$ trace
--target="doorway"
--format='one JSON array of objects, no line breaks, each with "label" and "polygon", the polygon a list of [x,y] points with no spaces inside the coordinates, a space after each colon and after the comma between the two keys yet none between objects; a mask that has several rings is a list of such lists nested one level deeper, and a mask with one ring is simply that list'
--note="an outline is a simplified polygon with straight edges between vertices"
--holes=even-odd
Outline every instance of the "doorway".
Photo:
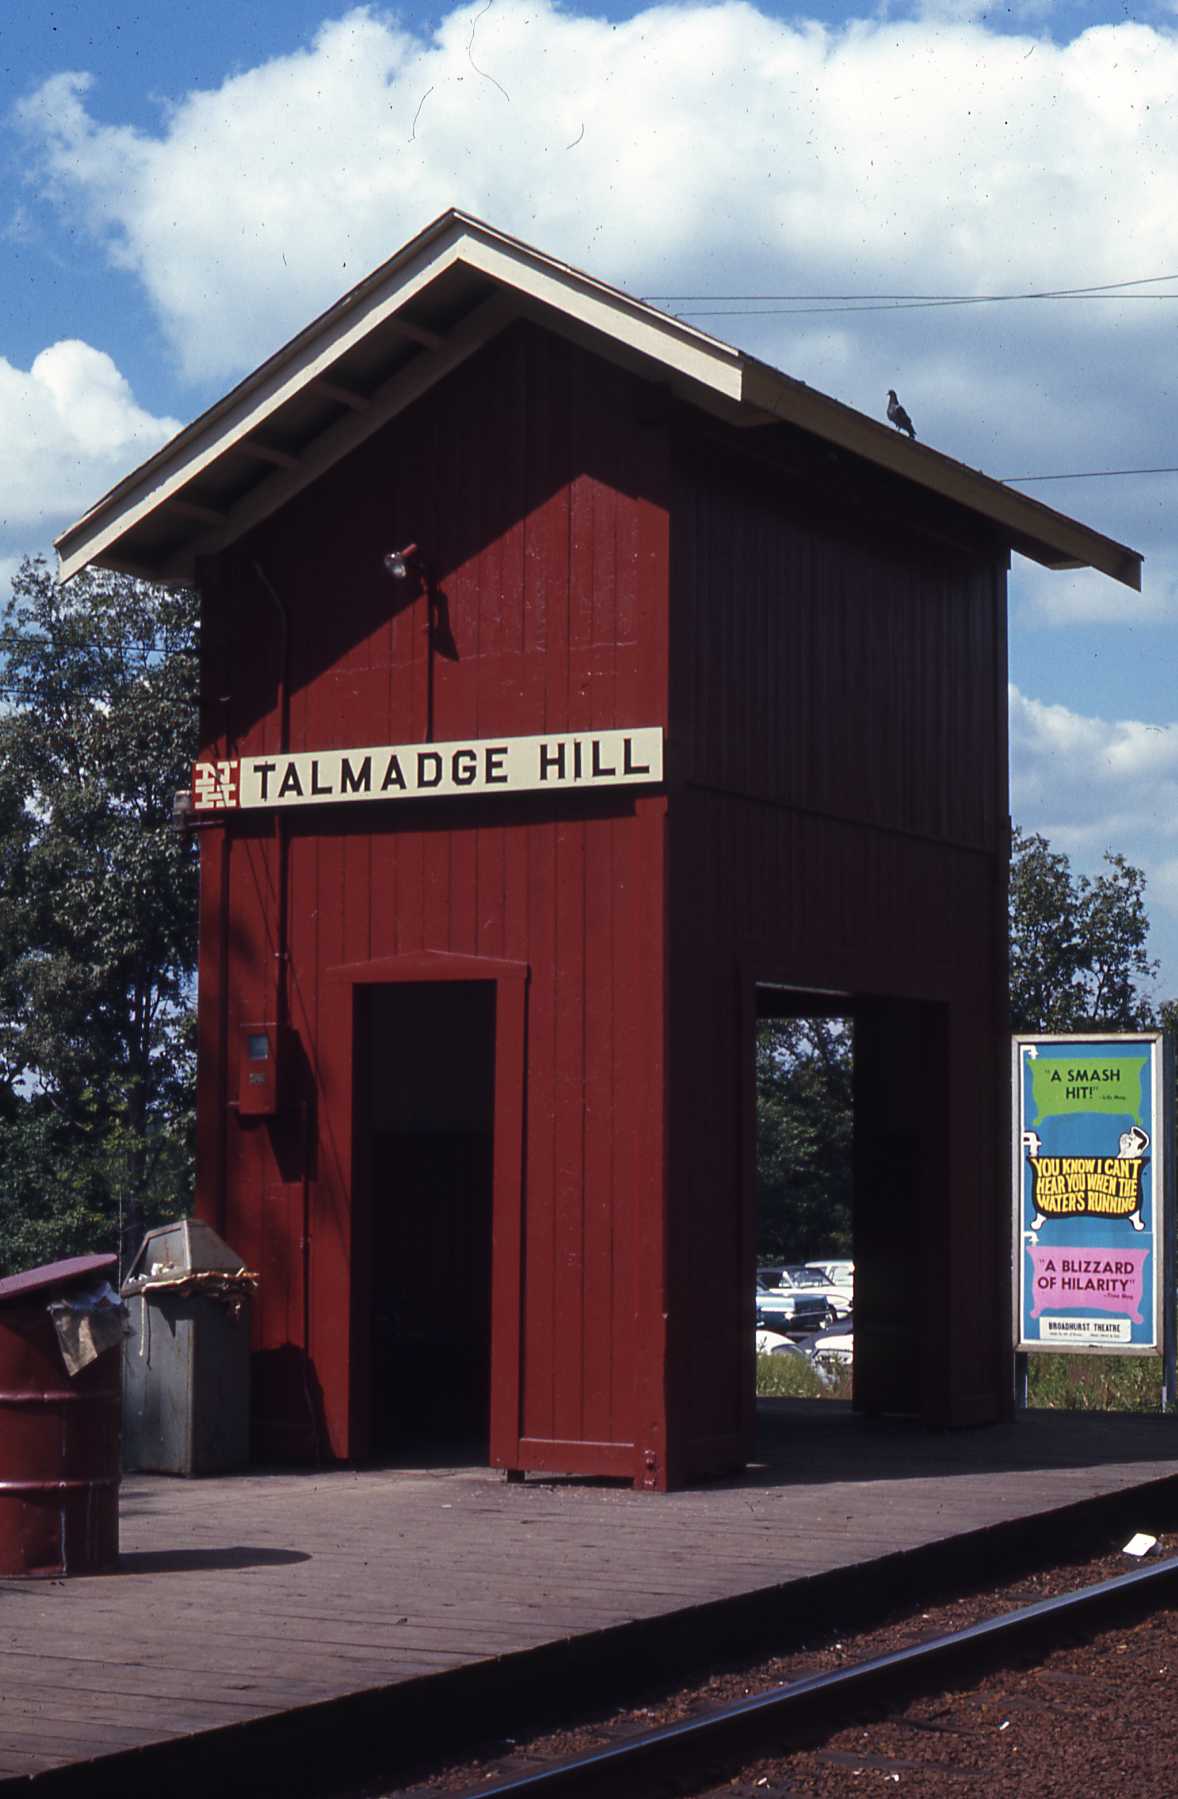
[{"label": "doorway", "polygon": [[853,1383],[854,1029],[849,1000],[758,986],[756,994],[756,1176],[757,1198],[756,1273],[758,1334],[757,1391],[763,1397],[847,1398]]},{"label": "doorway", "polygon": [[365,1168],[370,1228],[371,1447],[375,1454],[397,1460],[488,1462],[491,1358],[496,982],[474,981],[397,981],[367,986],[359,1013],[357,1080],[358,1166]]},{"label": "doorway", "polygon": [[[757,1040],[758,1315],[826,1365],[824,1389],[796,1365],[772,1390],[816,1397],[821,1390],[852,1399],[855,1411],[919,1416],[932,1425],[943,1421],[945,1403],[940,1376],[949,1329],[943,1313],[952,1209],[948,1197],[948,1007],[941,1003],[893,997],[817,993],[757,984],[754,1015]],[[827,1298],[840,1314],[824,1346],[790,1321],[790,1295],[761,1297],[770,1274],[797,1288],[803,1263],[820,1264],[830,1277]],[[850,1272],[852,1293],[849,1317],[833,1290]],[[792,1293],[795,1310],[804,1307],[805,1293]]]}]

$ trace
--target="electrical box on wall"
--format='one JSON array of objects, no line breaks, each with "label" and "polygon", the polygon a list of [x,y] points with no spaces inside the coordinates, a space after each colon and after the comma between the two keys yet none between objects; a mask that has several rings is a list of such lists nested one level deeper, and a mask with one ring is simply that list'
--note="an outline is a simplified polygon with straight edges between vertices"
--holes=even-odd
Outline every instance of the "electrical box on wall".
[{"label": "electrical box on wall", "polygon": [[238,1110],[240,1116],[275,1116],[280,1108],[285,1040],[289,1034],[274,1023],[252,1023],[239,1026],[239,1057],[240,1075],[238,1099]]}]

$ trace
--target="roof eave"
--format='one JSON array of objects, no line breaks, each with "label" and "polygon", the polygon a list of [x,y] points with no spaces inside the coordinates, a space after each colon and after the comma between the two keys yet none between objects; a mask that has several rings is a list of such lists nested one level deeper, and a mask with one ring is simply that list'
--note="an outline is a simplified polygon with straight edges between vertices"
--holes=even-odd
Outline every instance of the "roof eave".
[{"label": "roof eave", "polygon": [[884,425],[765,364],[749,359],[746,363],[742,397],[751,404],[847,450],[872,463],[992,521],[1013,549],[1049,568],[1059,571],[1091,567],[1140,592],[1142,560],[1141,554],[981,472]]},{"label": "roof eave", "polygon": [[[551,308],[574,327],[622,343],[630,354],[658,361],[676,380],[714,392],[739,408],[742,356],[737,350],[460,212],[451,211],[439,218],[124,479],[54,540],[63,582],[92,562],[110,566],[128,532],[162,505],[179,501],[184,488],[212,461],[236,447],[315,379],[323,379],[348,349],[377,327],[399,328],[398,314],[458,262],[522,309]],[[143,563],[141,573],[152,579],[185,579],[198,555],[211,553],[258,519],[259,507],[251,503],[226,531],[212,528],[169,563]],[[423,347],[422,365],[434,354],[434,372],[453,363],[447,347],[471,336],[464,319],[448,336]],[[276,479],[261,484],[283,504],[298,483]],[[358,429],[336,434],[343,453],[366,433]],[[370,430],[399,408],[387,404],[366,421]],[[513,314],[501,303],[495,311],[494,329],[501,329]],[[321,472],[321,458],[312,457],[313,473]]]},{"label": "roof eave", "polygon": [[[683,396],[743,425],[782,420],[985,519],[1010,547],[1054,570],[1091,567],[1136,590],[1141,590],[1141,555],[945,454],[903,437],[883,424],[706,334],[455,209],[437,219],[103,497],[55,540],[63,581],[92,562],[162,581],[192,579],[198,558],[225,548],[349,451],[521,313],[551,319],[557,327],[640,367],[652,367]],[[404,365],[365,396],[358,412],[326,425],[286,467],[261,476],[220,515],[201,503],[200,474],[250,442],[316,383],[330,388],[333,366],[376,330],[416,340]],[[474,277],[481,297],[440,335],[401,315],[457,264]],[[168,551],[134,541],[137,529],[167,506],[196,527]]]}]

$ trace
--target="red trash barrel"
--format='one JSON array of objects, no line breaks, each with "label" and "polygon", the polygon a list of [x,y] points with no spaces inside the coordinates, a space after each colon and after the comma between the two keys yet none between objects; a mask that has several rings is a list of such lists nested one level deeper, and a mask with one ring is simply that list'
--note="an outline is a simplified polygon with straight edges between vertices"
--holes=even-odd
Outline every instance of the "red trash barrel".
[{"label": "red trash barrel", "polygon": [[72,1376],[68,1372],[48,1305],[115,1275],[117,1257],[90,1255],[51,1264],[0,1281],[0,1576],[56,1576],[100,1572],[116,1567],[118,1555],[118,1489],[120,1476],[121,1354],[109,1347]]}]

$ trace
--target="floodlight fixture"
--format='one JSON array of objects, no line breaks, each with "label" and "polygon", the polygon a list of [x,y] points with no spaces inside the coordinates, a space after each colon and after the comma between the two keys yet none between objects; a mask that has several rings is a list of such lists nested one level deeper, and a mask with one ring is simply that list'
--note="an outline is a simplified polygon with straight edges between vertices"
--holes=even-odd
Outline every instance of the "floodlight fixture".
[{"label": "floodlight fixture", "polygon": [[418,547],[416,543],[411,543],[404,548],[388,552],[383,556],[383,563],[386,571],[394,580],[406,580],[411,569],[418,561]]}]

